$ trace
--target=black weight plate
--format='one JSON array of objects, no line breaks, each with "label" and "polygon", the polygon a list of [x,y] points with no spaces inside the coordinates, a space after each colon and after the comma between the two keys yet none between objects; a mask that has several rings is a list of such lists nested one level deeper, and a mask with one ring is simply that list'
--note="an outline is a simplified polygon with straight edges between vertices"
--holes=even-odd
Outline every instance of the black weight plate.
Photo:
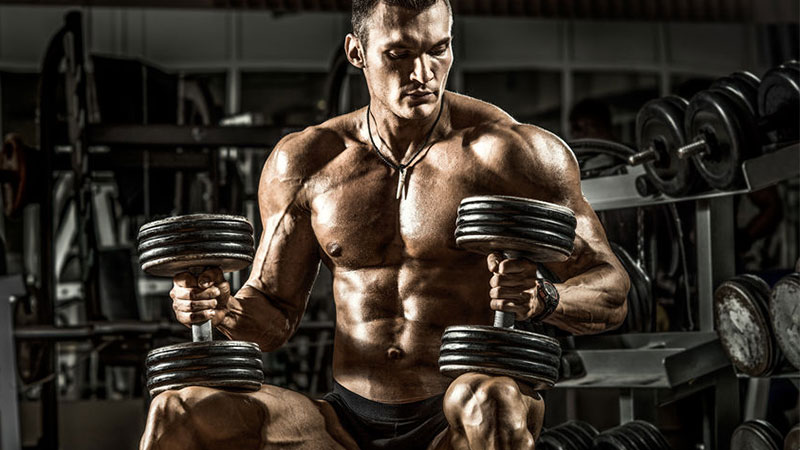
[{"label": "black weight plate", "polygon": [[240,255],[243,257],[252,257],[254,253],[253,245],[249,243],[235,242],[228,242],[208,241],[206,242],[200,242],[168,245],[150,249],[139,254],[139,260],[143,265],[153,261],[172,256],[188,256],[190,257],[201,254],[224,253]]},{"label": "black weight plate", "polygon": [[171,372],[185,370],[201,370],[204,368],[227,367],[232,368],[251,368],[263,370],[263,364],[261,358],[247,357],[232,357],[226,355],[206,358],[195,358],[161,362],[148,367],[146,372],[148,377],[163,372]]},{"label": "black weight plate", "polygon": [[674,98],[667,97],[653,100],[645,104],[637,114],[636,123],[636,136],[638,149],[644,150],[652,147],[659,155],[658,160],[647,162],[644,167],[648,177],[657,190],[673,197],[678,197],[696,191],[700,185],[696,170],[692,162],[686,159],[680,159],[677,154],[677,149],[686,144],[686,139],[684,131],[684,115],[686,107],[679,97]]},{"label": "black weight plate", "polygon": [[800,108],[800,69],[792,65],[784,65],[769,70],[764,76],[758,90],[758,104],[760,116],[773,122],[772,126],[777,128],[777,141],[789,141],[798,139],[798,108]]},{"label": "black weight plate", "polygon": [[185,244],[215,242],[237,242],[247,244],[254,246],[254,240],[251,233],[216,230],[200,230],[202,231],[185,232],[168,235],[157,236],[145,239],[138,242],[137,248],[138,254],[152,249],[179,244]]},{"label": "black weight plate", "polygon": [[782,448],[783,439],[782,435],[770,422],[760,419],[750,420],[750,422],[754,428],[762,432],[763,435],[766,436],[775,449],[780,450],[781,446]]},{"label": "black weight plate", "polygon": [[482,236],[480,235],[471,235],[462,237],[456,239],[456,244],[460,247],[475,253],[484,254],[488,254],[493,252],[516,251],[524,253],[525,257],[533,261],[542,262],[559,262],[566,261],[569,257],[571,253],[566,252],[563,248],[556,246],[546,245],[539,242],[516,238],[491,235]]},{"label": "black weight plate", "polygon": [[626,250],[617,243],[611,242],[610,245],[613,251],[622,264],[628,274],[631,281],[631,286],[628,296],[628,314],[626,321],[630,331],[643,332],[647,332],[651,331],[652,300],[650,279],[641,267]]},{"label": "black weight plate", "polygon": [[[767,424],[769,428],[754,421],[746,421],[735,429],[731,437],[730,450],[782,450],[777,440],[781,435],[769,424]],[[772,435],[773,431],[777,436]]]},{"label": "black weight plate", "polygon": [[572,427],[569,422],[554,428],[564,435],[569,438],[569,440],[575,444],[573,448],[577,450],[582,450],[586,449],[588,450],[591,446],[591,439],[587,439],[587,436],[583,432],[583,430]]},{"label": "black weight plate", "polygon": [[558,370],[548,366],[507,358],[493,358],[489,360],[485,358],[475,356],[453,355],[441,355],[438,362],[441,374],[453,378],[455,378],[465,373],[473,372],[501,376],[506,376],[529,384],[536,390],[542,390],[553,386],[558,379]]},{"label": "black weight plate", "polygon": [[539,242],[548,246],[556,246],[566,251],[571,251],[574,244],[574,236],[565,235],[545,230],[540,230],[523,227],[500,226],[484,225],[468,225],[458,226],[455,230],[455,235],[456,239],[468,236],[487,236],[492,235],[500,237],[504,237],[528,240],[534,242]]},{"label": "black weight plate", "polygon": [[753,376],[760,376],[768,371],[771,361],[771,354],[769,329],[758,305],[754,294],[739,282],[733,281],[725,281],[714,292],[714,310],[715,326],[724,350],[732,362],[740,371]]},{"label": "black weight plate", "polygon": [[245,217],[228,215],[212,214],[191,214],[171,217],[146,223],[140,228],[137,239],[139,241],[160,235],[169,235],[184,232],[207,230],[213,230],[238,231],[252,234],[253,230],[252,226]]},{"label": "black weight plate", "polygon": [[577,222],[573,211],[566,207],[552,203],[543,201],[520,197],[497,195],[492,196],[473,196],[462,199],[459,208],[459,213],[466,213],[472,210],[484,212],[502,212],[519,213],[536,217],[548,218],[575,226]]},{"label": "black weight plate", "polygon": [[214,380],[219,381],[227,379],[238,380],[254,380],[259,381],[263,380],[263,372],[261,369],[247,368],[209,368],[200,370],[187,370],[161,373],[148,377],[147,385],[149,389],[167,384],[180,383],[187,383],[195,381],[201,382]]},{"label": "black weight plate", "polygon": [[617,434],[606,431],[600,434],[594,438],[592,450],[632,450],[626,443],[625,441],[620,440]]},{"label": "black weight plate", "polygon": [[600,433],[590,424],[583,421],[575,420],[566,423],[566,425],[573,429],[577,433],[583,436],[586,448],[589,449],[594,438],[596,436]]},{"label": "black weight plate", "polygon": [[726,97],[737,106],[735,114],[741,128],[740,133],[751,145],[743,145],[741,149],[742,150],[741,159],[749,159],[762,155],[761,140],[759,136],[758,120],[757,115],[751,112],[751,107],[742,96],[730,89],[711,88],[711,91],[719,93]]},{"label": "black weight plate", "polygon": [[176,382],[147,389],[153,398],[160,393],[170,390],[178,390],[187,387],[208,387],[239,392],[254,392],[259,390],[262,386],[263,382],[255,379],[226,379],[222,380],[210,380],[198,381]]},{"label": "black weight plate", "polygon": [[559,342],[554,338],[540,334],[522,330],[500,328],[492,326],[474,325],[460,325],[447,327],[444,332],[442,338],[442,342],[454,342],[463,343],[468,342],[494,344],[514,346],[538,350],[556,355],[560,357],[561,353],[561,348]]},{"label": "black weight plate", "polygon": [[467,225],[496,225],[513,226],[526,228],[539,229],[550,231],[567,236],[573,236],[574,240],[575,228],[561,222],[549,219],[523,215],[500,214],[496,213],[473,213],[467,214],[459,215],[456,222],[456,226]]},{"label": "black weight plate", "polygon": [[648,446],[646,448],[654,450],[670,450],[670,447],[666,439],[657,427],[647,421],[635,420],[628,423],[628,427],[632,430],[635,430],[646,442]]},{"label": "black weight plate", "polygon": [[785,438],[783,450],[796,450],[800,449],[800,423],[791,428]]},{"label": "black weight plate", "polygon": [[604,432],[613,435],[621,442],[624,444],[626,449],[633,450],[645,450],[643,447],[644,443],[639,441],[635,434],[631,434],[631,433],[627,426],[623,425]]},{"label": "black weight plate", "polygon": [[491,344],[468,342],[445,342],[440,348],[440,354],[471,355],[476,356],[495,357],[514,357],[519,359],[557,367],[561,364],[559,357],[551,353],[522,347]]},{"label": "black weight plate", "polygon": [[720,91],[709,90],[700,92],[691,99],[685,115],[685,131],[688,138],[693,141],[696,137],[702,137],[707,142],[707,151],[692,157],[696,167],[710,186],[719,189],[728,189],[742,182],[741,163],[744,156],[758,145],[755,136],[748,133],[749,126],[741,119],[749,117],[745,107]]},{"label": "black weight plate", "polygon": [[560,441],[557,436],[543,433],[536,442],[535,450],[573,450]]},{"label": "black weight plate", "polygon": [[577,450],[581,448],[580,441],[575,438],[572,434],[566,431],[563,427],[558,426],[551,428],[547,433],[554,437],[558,442],[562,443],[562,447],[566,449]]},{"label": "black weight plate", "polygon": [[787,360],[796,368],[800,369],[800,273],[793,273],[784,277],[776,283],[772,291],[769,307],[770,322],[777,342]]},{"label": "black weight plate", "polygon": [[735,95],[743,102],[754,119],[758,114],[758,87],[759,79],[749,72],[738,72],[729,76],[718,79],[711,85],[710,89],[726,89]]},{"label": "black weight plate", "polygon": [[241,270],[251,264],[254,254],[253,245],[245,245],[238,243],[221,243],[215,242],[203,244],[182,244],[150,250],[141,254],[139,258],[143,271],[152,275],[170,277],[182,272],[188,271],[193,268],[212,267],[219,267],[224,273]]},{"label": "black weight plate", "polygon": [[146,366],[150,366],[165,361],[216,356],[247,357],[255,357],[260,358],[262,353],[259,346],[255,343],[243,341],[209,341],[205,342],[188,342],[162,347],[149,351],[145,361]]},{"label": "black weight plate", "polygon": [[633,443],[636,448],[644,450],[649,450],[653,449],[652,444],[652,437],[630,421],[623,426],[624,432],[628,439]]}]

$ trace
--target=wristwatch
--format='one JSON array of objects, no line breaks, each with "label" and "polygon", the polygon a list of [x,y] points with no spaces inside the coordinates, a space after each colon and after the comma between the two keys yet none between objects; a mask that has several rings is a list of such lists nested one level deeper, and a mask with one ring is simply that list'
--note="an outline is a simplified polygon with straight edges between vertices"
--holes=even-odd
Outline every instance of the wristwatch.
[{"label": "wristwatch", "polygon": [[540,313],[535,316],[531,317],[530,321],[540,322],[551,315],[555,310],[558,305],[560,297],[557,289],[550,281],[543,279],[536,279],[537,286],[536,293],[537,297],[544,306],[544,308]]}]

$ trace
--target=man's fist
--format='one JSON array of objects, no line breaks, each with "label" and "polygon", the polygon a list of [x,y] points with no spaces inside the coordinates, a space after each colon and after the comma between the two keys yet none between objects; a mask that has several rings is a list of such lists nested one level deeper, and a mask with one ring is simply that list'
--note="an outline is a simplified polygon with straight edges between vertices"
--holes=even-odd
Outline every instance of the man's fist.
[{"label": "man's fist", "polygon": [[495,310],[515,313],[517,320],[524,320],[534,316],[543,310],[544,306],[536,295],[537,285],[537,265],[529,260],[522,258],[505,259],[501,253],[494,252],[488,255],[487,260],[488,268],[493,274],[490,283],[490,308]]},{"label": "man's fist", "polygon": [[211,319],[212,328],[220,323],[225,316],[228,300],[230,296],[230,285],[224,278],[222,271],[218,268],[212,268],[206,270],[196,277],[188,272],[180,273],[173,278],[173,287],[170,293],[177,320],[187,326],[197,323],[201,323]]}]

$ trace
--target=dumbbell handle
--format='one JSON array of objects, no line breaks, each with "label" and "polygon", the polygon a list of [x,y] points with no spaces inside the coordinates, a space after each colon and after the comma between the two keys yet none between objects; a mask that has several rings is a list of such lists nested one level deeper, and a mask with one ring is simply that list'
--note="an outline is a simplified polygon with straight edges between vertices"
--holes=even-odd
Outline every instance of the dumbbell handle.
[{"label": "dumbbell handle", "polygon": [[643,164],[647,162],[654,161],[658,159],[658,154],[654,147],[651,146],[640,152],[634,154],[628,157],[628,161],[629,165],[633,166],[637,166]]},{"label": "dumbbell handle", "polygon": [[677,149],[677,154],[680,159],[685,159],[706,152],[708,149],[707,143],[705,138],[701,138],[691,143]]},{"label": "dumbbell handle", "polygon": [[[707,151],[706,141],[703,137],[691,143],[683,146],[676,150],[677,154],[680,159],[684,159]],[[658,153],[653,146],[650,146],[645,149],[628,157],[627,160],[629,165],[636,166],[659,159]]]},{"label": "dumbbell handle", "polygon": [[[516,314],[513,312],[495,311],[494,316],[494,321],[493,326],[500,328],[512,328],[516,319]],[[524,257],[524,253],[517,251],[503,251],[502,253],[505,259],[515,259]]]},{"label": "dumbbell handle", "polygon": [[[209,320],[203,322],[191,325],[192,333],[192,342],[208,342],[213,340],[211,321]],[[201,273],[207,269],[207,267],[192,267],[187,271],[197,278]]]}]

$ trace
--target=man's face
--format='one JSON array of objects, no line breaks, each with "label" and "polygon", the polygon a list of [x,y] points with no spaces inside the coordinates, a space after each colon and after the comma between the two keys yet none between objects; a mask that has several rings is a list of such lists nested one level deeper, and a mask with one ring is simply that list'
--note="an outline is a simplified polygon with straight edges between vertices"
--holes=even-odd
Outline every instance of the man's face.
[{"label": "man's face", "polygon": [[451,48],[451,18],[448,8],[442,0],[422,13],[380,2],[368,21],[368,42],[365,50],[363,70],[373,103],[378,101],[397,116],[408,119],[421,119],[436,112],[444,90],[453,59]]}]

